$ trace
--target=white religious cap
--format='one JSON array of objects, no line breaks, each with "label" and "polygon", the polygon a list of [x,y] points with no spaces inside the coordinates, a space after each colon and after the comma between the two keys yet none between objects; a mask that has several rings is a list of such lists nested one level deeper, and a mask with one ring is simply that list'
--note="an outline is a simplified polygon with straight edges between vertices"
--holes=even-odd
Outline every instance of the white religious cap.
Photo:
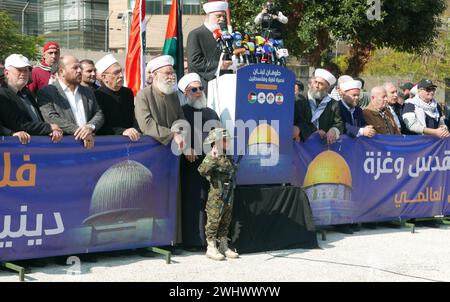
[{"label": "white religious cap", "polygon": [[115,57],[111,54],[108,54],[99,60],[95,65],[96,68],[98,73],[101,74],[105,71],[112,65],[119,62],[114,58]]},{"label": "white religious cap", "polygon": [[343,83],[340,85],[340,89],[343,91],[347,91],[353,89],[361,89],[362,87],[362,82],[357,80],[350,80],[352,81],[347,81]]},{"label": "white religious cap", "polygon": [[168,55],[161,55],[154,58],[150,61],[149,61],[147,65],[150,70],[151,74],[152,73],[161,68],[167,66],[173,66],[174,64],[174,60],[172,56]]},{"label": "white religious cap", "polygon": [[192,82],[196,82],[197,81],[201,83],[201,81],[200,76],[196,73],[191,73],[187,74],[180,79],[178,83],[178,88],[184,93],[186,89]]},{"label": "white religious cap", "polygon": [[12,54],[5,59],[5,63],[4,65],[7,70],[10,67],[21,68],[26,67],[30,67],[31,65],[28,59],[24,56],[20,54]]},{"label": "white religious cap", "polygon": [[415,85],[410,91],[411,94],[416,95],[417,95],[418,91],[418,85]]},{"label": "white religious cap", "polygon": [[324,69],[319,68],[315,70],[314,75],[315,77],[319,77],[327,81],[330,85],[334,85],[336,82],[336,78],[328,71]]},{"label": "white religious cap", "polygon": [[212,2],[208,2],[203,5],[203,8],[206,14],[209,14],[215,12],[222,11],[226,11],[228,8],[228,3],[223,1],[210,1]]},{"label": "white religious cap", "polygon": [[353,79],[351,76],[347,75],[343,75],[339,77],[337,81],[337,86],[339,86],[339,87],[344,83],[350,81],[354,80]]}]

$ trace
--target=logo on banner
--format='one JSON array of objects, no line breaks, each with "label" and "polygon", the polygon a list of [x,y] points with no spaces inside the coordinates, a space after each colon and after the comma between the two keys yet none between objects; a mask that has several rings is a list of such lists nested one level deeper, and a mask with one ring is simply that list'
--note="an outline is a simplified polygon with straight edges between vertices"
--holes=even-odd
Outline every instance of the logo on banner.
[{"label": "logo on banner", "polygon": [[280,105],[284,103],[284,97],[282,93],[278,93],[276,96],[276,102],[279,106]]},{"label": "logo on banner", "polygon": [[260,104],[264,104],[266,100],[266,96],[264,92],[260,92],[258,95],[258,101]]},{"label": "logo on banner", "polygon": [[250,92],[252,93],[249,93],[248,97],[248,101],[250,104],[254,104],[256,102],[257,98],[257,97],[255,92]]},{"label": "logo on banner", "polygon": [[272,93],[268,93],[267,98],[267,103],[269,104],[273,104],[275,101],[275,95]]}]

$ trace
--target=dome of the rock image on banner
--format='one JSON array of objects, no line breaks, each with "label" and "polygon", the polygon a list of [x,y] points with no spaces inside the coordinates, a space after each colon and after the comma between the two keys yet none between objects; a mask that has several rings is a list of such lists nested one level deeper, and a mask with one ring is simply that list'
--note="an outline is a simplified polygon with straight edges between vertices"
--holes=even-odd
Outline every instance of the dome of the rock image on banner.
[{"label": "dome of the rock image on banner", "polygon": [[83,225],[95,225],[114,224],[132,221],[146,217],[154,217],[154,211],[152,211],[152,205],[158,202],[152,199],[156,198],[152,192],[152,188],[153,176],[151,171],[143,165],[135,161],[127,160],[114,165],[104,172],[98,181],[92,195],[89,213],[89,217],[84,220]]},{"label": "dome of the rock image on banner", "polygon": [[328,150],[321,153],[315,157],[313,161],[309,164],[307,172],[304,180],[303,187],[310,201],[315,219],[330,224],[339,224],[339,221],[346,217],[351,219],[353,207],[352,194],[353,189],[352,176],[349,166],[343,157],[336,152]]},{"label": "dome of the rock image on banner", "polygon": [[[270,156],[274,154],[279,155],[279,136],[275,129],[269,125],[264,123],[260,125],[253,130],[250,135],[248,144],[249,148],[249,155],[256,155],[260,156],[264,158],[273,158],[275,161],[279,161],[279,156]],[[278,162],[274,162],[270,164],[276,165]]]}]

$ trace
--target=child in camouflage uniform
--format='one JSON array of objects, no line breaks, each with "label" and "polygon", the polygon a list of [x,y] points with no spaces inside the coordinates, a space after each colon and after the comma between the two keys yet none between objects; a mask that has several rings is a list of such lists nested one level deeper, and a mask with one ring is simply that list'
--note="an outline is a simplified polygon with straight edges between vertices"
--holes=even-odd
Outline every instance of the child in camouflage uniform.
[{"label": "child in camouflage uniform", "polygon": [[[205,233],[207,241],[207,257],[214,260],[223,260],[226,258],[239,258],[238,254],[230,249],[227,242],[228,229],[232,218],[232,191],[231,196],[228,202],[223,201],[222,192],[229,182],[231,176],[235,171],[236,167],[231,156],[226,155],[230,137],[226,129],[221,128],[212,129],[204,143],[206,145],[211,145],[212,149],[206,156],[198,169],[199,173],[203,176],[206,177],[210,184],[210,188],[206,205],[207,222],[205,228]],[[219,242],[219,247],[216,246],[216,242]]]}]

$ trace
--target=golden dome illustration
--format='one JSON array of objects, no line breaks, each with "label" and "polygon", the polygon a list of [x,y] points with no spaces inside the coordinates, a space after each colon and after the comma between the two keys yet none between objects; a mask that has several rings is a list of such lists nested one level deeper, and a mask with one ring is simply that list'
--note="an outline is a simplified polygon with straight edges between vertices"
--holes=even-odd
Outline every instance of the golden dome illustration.
[{"label": "golden dome illustration", "polygon": [[307,172],[305,177],[303,187],[309,187],[314,185],[323,184],[342,184],[352,188],[352,178],[350,169],[344,158],[336,152],[328,150],[319,154],[313,161],[309,164]]},{"label": "golden dome illustration", "polygon": [[269,125],[267,124],[261,124],[253,130],[251,134],[250,133],[249,141],[248,145],[261,144],[271,144],[279,146],[279,136],[277,132]]}]

